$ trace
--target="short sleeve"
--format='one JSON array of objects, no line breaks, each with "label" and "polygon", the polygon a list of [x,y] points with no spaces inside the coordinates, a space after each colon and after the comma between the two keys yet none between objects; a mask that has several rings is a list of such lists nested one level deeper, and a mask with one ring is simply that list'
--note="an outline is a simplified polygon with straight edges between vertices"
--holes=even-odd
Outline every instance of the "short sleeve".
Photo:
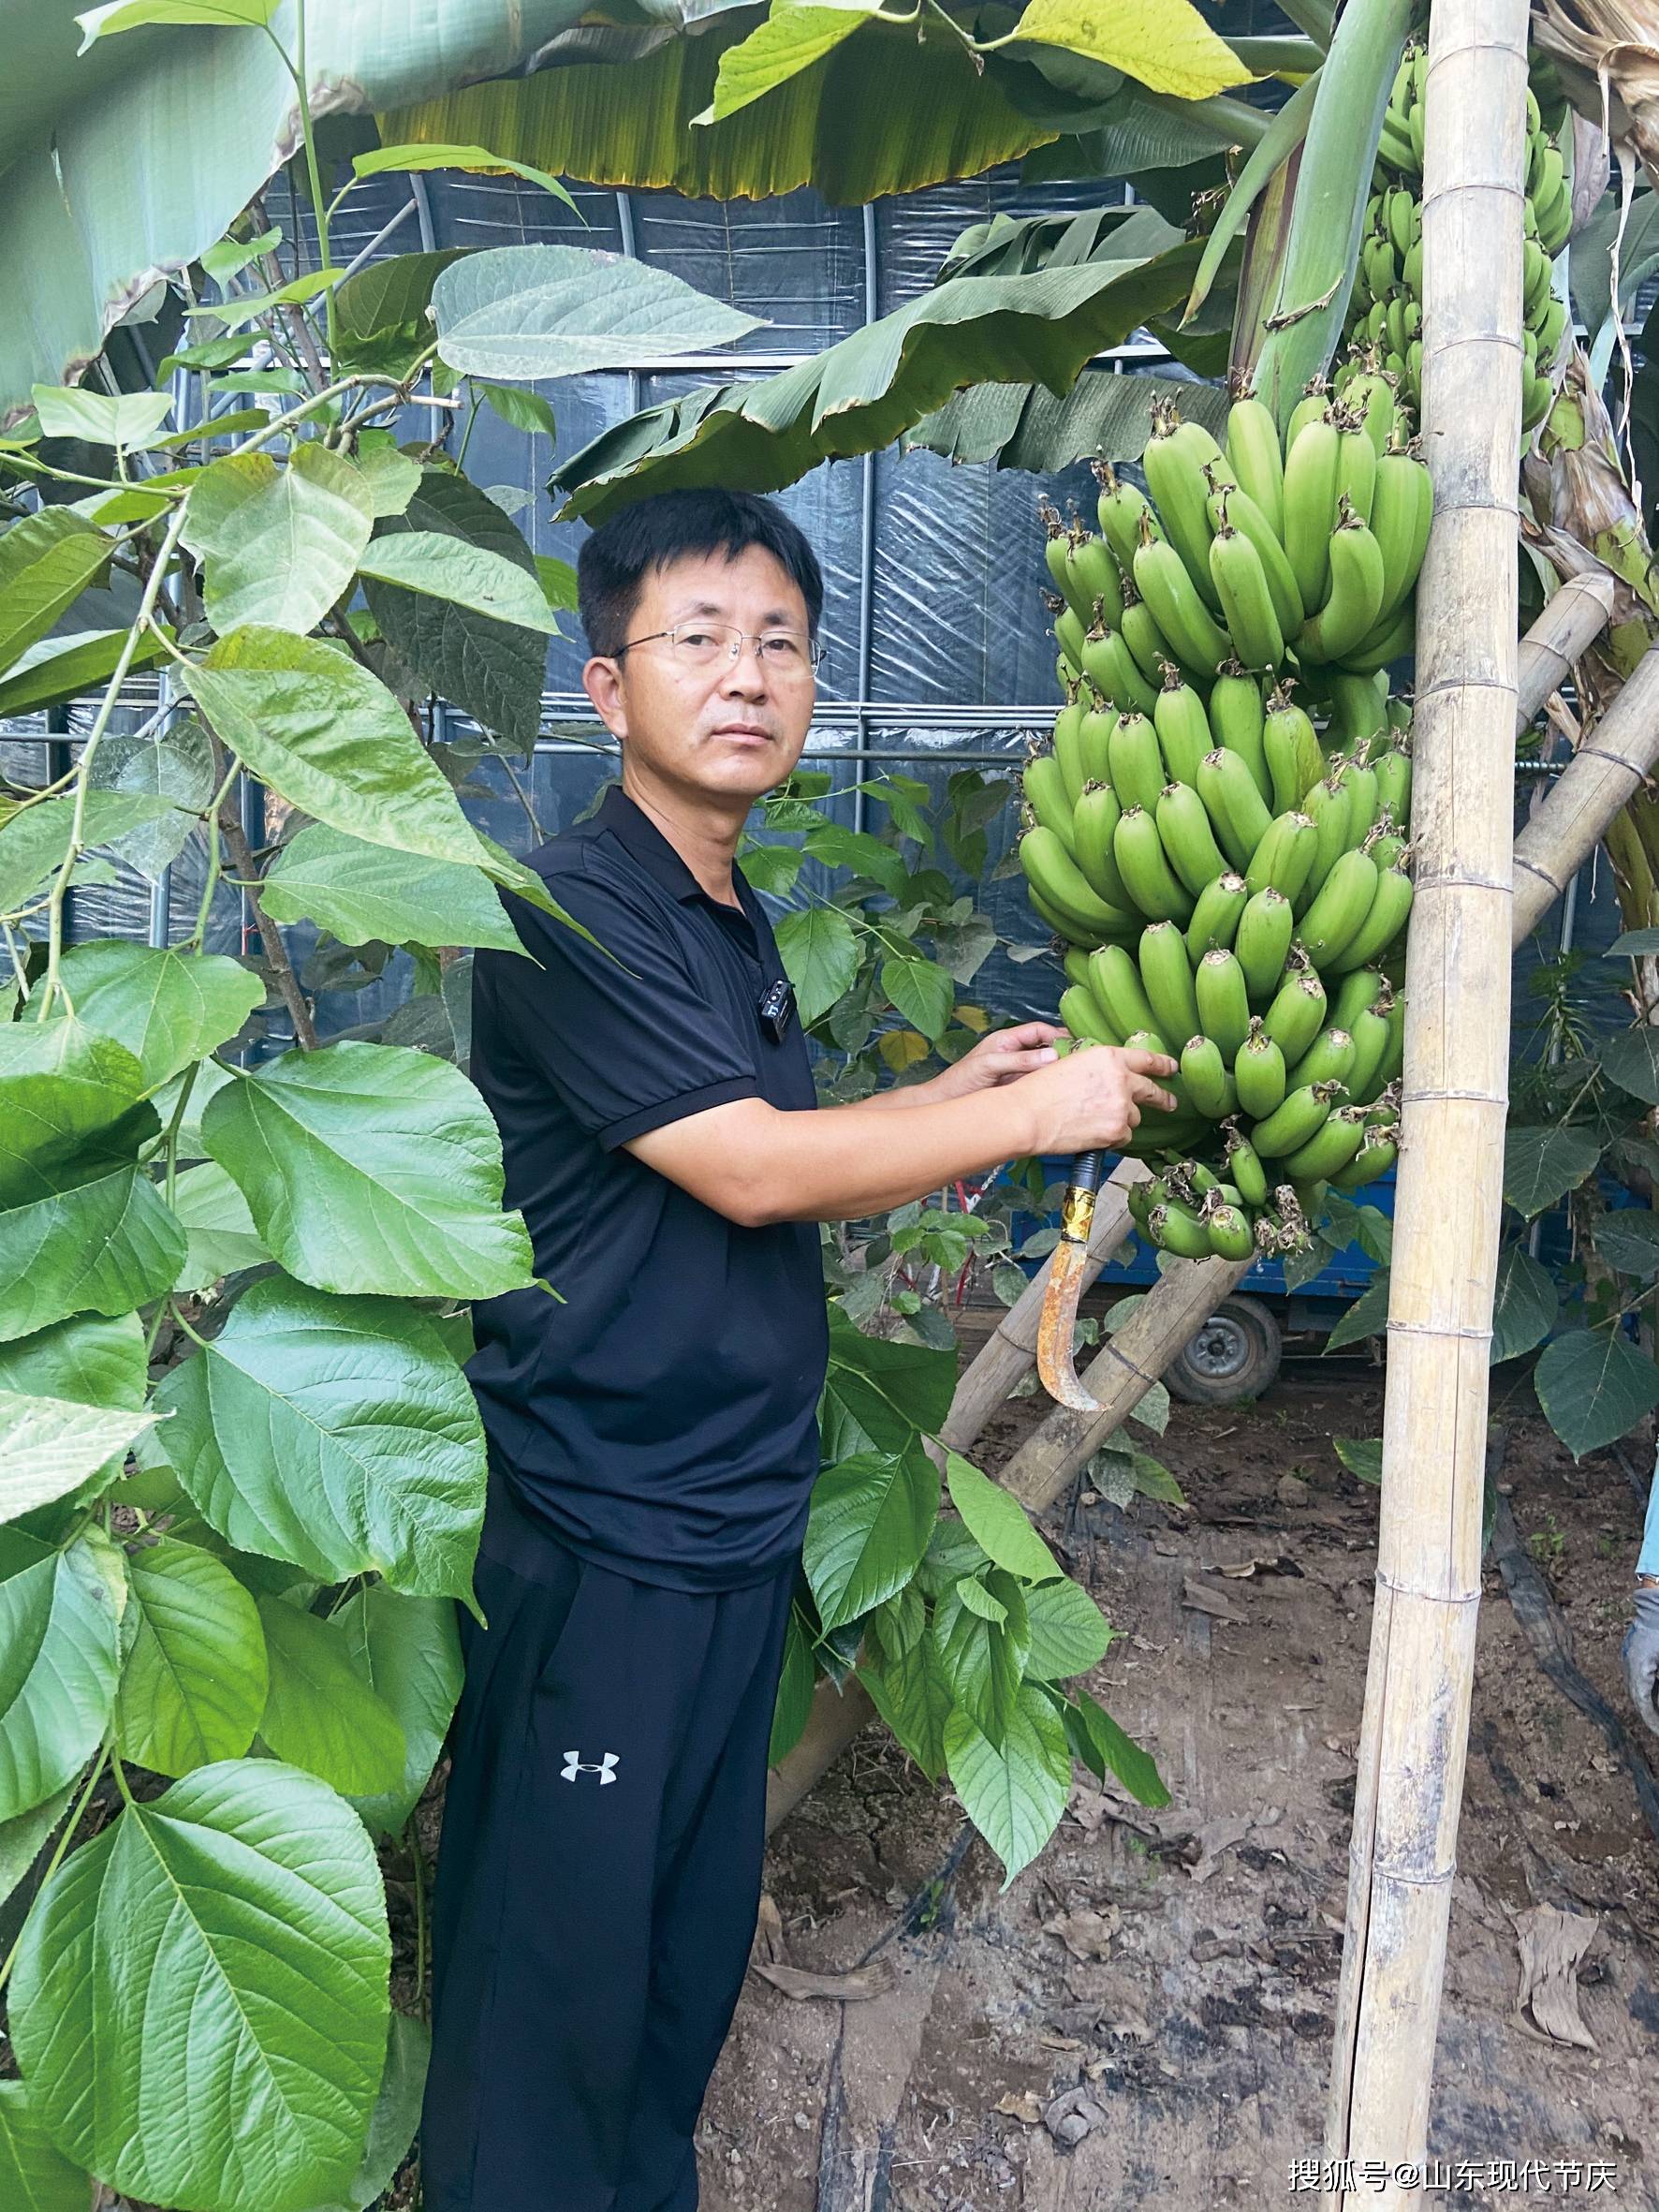
[{"label": "short sleeve", "polygon": [[488,963],[502,1035],[554,1086],[579,1126],[609,1149],[675,1120],[738,1099],[762,1094],[753,1051],[698,983],[679,943],[650,902],[596,874],[572,870],[549,879],[550,895],[597,940],[596,945],[510,892],[502,892],[503,903],[532,960],[501,951],[479,950],[475,959]]}]

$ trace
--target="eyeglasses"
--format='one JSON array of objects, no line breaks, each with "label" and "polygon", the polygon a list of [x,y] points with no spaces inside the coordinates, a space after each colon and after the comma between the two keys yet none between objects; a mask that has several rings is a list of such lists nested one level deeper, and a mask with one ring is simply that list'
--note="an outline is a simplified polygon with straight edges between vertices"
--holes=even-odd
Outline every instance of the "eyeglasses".
[{"label": "eyeglasses", "polygon": [[762,633],[748,633],[734,626],[708,621],[676,627],[624,642],[614,657],[618,657],[636,645],[667,638],[676,665],[689,671],[714,667],[724,653],[735,663],[741,659],[745,644],[753,641],[760,665],[777,675],[802,677],[820,667],[826,649],[802,633],[780,628]]}]

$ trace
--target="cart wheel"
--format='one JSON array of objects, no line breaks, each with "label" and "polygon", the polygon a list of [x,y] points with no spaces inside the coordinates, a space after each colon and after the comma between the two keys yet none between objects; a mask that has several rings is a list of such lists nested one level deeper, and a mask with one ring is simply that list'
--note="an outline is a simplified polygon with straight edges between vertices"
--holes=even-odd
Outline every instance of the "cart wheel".
[{"label": "cart wheel", "polygon": [[1223,1405],[1257,1397],[1270,1388],[1280,1369],[1283,1334],[1270,1309],[1253,1298],[1235,1297],[1226,1300],[1166,1371],[1165,1379],[1172,1395],[1191,1404]]}]

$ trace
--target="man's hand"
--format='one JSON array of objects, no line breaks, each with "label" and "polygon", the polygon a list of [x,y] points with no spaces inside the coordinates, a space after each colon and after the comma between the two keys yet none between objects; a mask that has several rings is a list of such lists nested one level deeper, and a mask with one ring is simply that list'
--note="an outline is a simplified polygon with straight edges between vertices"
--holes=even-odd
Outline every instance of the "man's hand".
[{"label": "man's hand", "polygon": [[1622,1655],[1629,1694],[1640,1718],[1650,1731],[1659,1736],[1659,1586],[1638,1585],[1635,1594],[1632,1619],[1622,1643]]},{"label": "man's hand", "polygon": [[1141,1121],[1143,1108],[1164,1113],[1175,1112],[1178,1100],[1154,1079],[1178,1072],[1179,1062],[1167,1055],[1136,1049],[1093,1046],[1030,1073],[1018,1094],[1031,1119],[1034,1140],[1028,1148],[1034,1153],[1074,1154],[1102,1148],[1120,1149]]},{"label": "man's hand", "polygon": [[990,1033],[978,1040],[959,1060],[927,1084],[917,1087],[933,1100],[967,1095],[1010,1083],[1059,1059],[1053,1040],[1068,1034],[1062,1026],[1035,1019]]}]

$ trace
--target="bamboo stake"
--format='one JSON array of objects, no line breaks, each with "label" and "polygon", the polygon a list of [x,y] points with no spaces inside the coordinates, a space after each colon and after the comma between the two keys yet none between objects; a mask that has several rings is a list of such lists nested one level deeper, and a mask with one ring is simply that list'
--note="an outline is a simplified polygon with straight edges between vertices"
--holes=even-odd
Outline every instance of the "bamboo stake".
[{"label": "bamboo stake", "polygon": [[1591,571],[1570,578],[1556,590],[1520,643],[1519,656],[1517,736],[1520,735],[1607,625],[1612,613],[1615,580],[1606,571]]},{"label": "bamboo stake", "polygon": [[[960,1453],[969,1453],[987,1421],[1035,1363],[1037,1331],[1052,1260],[1046,1260],[1020,1299],[1005,1315],[959,1381],[949,1414],[940,1432],[942,1442]],[[1138,1161],[1121,1159],[1099,1193],[1089,1241],[1087,1264],[1080,1278],[1084,1289],[1093,1283],[1134,1230],[1125,1200],[1128,1187],[1151,1178],[1151,1171]]]},{"label": "bamboo stake", "polygon": [[1327,2129],[1328,2158],[1382,2160],[1383,2189],[1336,2186],[1328,2206],[1418,2204],[1421,2192],[1396,2179],[1397,2163],[1424,2158],[1474,1670],[1491,1325],[1500,1220],[1510,1012],[1512,790],[1518,679],[1516,574],[1527,0],[1433,0],[1430,22],[1424,189],[1424,441],[1434,479],[1436,510],[1419,588],[1414,810],[1419,863],[1407,962],[1402,1132],[1393,1239],[1377,1580],[1350,1851],[1349,1899]]},{"label": "bamboo stake", "polygon": [[1659,762],[1659,646],[1651,648],[1564,768],[1551,792],[1514,844],[1516,928],[1523,939],[1565,889],[1633,795]]}]

